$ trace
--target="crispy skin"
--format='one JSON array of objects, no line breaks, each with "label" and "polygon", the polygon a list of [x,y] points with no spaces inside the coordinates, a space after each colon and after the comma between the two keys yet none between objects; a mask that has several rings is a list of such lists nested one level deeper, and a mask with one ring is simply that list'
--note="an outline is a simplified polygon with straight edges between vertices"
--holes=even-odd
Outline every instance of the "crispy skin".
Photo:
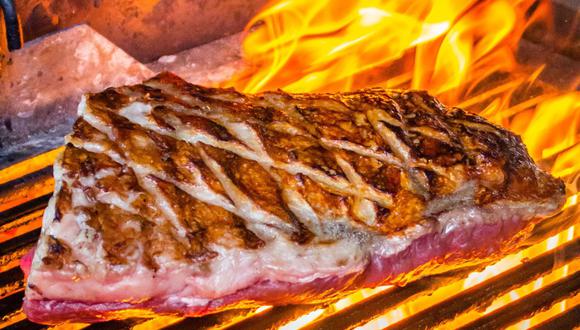
[{"label": "crispy skin", "polygon": [[[231,89],[215,89],[192,85],[166,72],[140,85],[112,88],[86,97],[64,153],[55,166],[58,185],[43,222],[43,232],[32,267],[25,307],[32,318],[46,323],[73,317],[67,309],[86,311],[76,319],[92,321],[109,317],[101,312],[132,308],[196,315],[248,301],[272,303],[299,302],[327,297],[329,289],[347,289],[391,283],[412,270],[448,258],[456,260],[470,256],[481,258],[501,249],[539,216],[552,212],[563,204],[564,184],[541,170],[531,160],[519,136],[459,109],[448,109],[425,92],[372,89],[333,94],[289,94],[279,91],[246,96]],[[48,282],[87,291],[82,294],[62,293]],[[120,288],[107,293],[90,290],[90,285],[110,285]],[[49,309],[53,304],[65,307],[51,319]],[[490,240],[464,242],[465,234]],[[147,286],[165,279],[167,283],[155,289]],[[312,277],[311,286],[300,279]],[[314,290],[320,281],[323,292]],[[239,270],[238,278],[227,277]],[[426,243],[433,247],[421,252]]]}]

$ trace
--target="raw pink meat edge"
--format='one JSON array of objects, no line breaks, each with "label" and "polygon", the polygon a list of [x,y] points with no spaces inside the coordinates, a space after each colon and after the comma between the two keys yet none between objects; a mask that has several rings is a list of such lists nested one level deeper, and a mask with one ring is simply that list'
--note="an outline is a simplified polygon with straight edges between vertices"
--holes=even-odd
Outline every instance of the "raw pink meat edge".
[{"label": "raw pink meat edge", "polygon": [[[123,317],[122,311],[128,309],[150,311],[162,314],[175,314],[191,316],[199,316],[229,308],[233,308],[253,304],[281,305],[295,303],[312,303],[334,296],[339,292],[349,291],[362,288],[390,284],[401,284],[411,278],[416,278],[422,274],[427,274],[439,265],[448,265],[469,260],[485,259],[511,247],[528,231],[525,227],[531,230],[530,221],[522,221],[517,217],[490,224],[480,224],[472,226],[460,226],[453,230],[443,234],[436,232],[425,235],[415,240],[404,250],[389,257],[373,255],[365,271],[342,277],[334,276],[318,279],[312,282],[299,284],[284,282],[263,281],[225,297],[213,300],[205,305],[192,307],[162,299],[156,298],[137,304],[118,302],[90,303],[75,301],[35,300],[24,300],[23,308],[30,321],[48,324],[57,324],[65,321],[80,322],[100,322]],[[26,255],[20,264],[27,274],[30,267],[30,256]]]}]

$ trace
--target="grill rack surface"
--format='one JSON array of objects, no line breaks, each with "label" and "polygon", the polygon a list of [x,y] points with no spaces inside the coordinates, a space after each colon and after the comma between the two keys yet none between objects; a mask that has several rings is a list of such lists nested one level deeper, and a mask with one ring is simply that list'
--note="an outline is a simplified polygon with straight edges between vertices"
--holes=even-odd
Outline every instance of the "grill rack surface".
[{"label": "grill rack surface", "polygon": [[[537,329],[570,329],[580,326],[579,296],[580,290],[580,267],[574,262],[580,254],[580,244],[577,233],[570,240],[532,259],[416,313],[411,314],[396,323],[379,326],[388,329],[427,329],[440,327],[469,311],[485,309],[494,300],[547,274],[562,266],[568,267],[569,275],[557,280],[492,312],[470,321],[464,328],[493,329],[502,329],[550,308],[563,300],[572,298],[577,304],[537,325]],[[42,213],[50,197],[54,182],[52,178],[52,166],[44,166],[22,176],[13,175],[7,179],[2,179],[3,169],[0,173],[0,329],[45,329],[49,327],[28,321],[21,309],[25,283],[24,276],[19,267],[19,259],[35,244],[40,232]],[[272,329],[277,328],[301,317],[331,306],[332,301],[323,304],[282,306],[259,310],[232,310],[197,318],[160,317],[155,319],[137,318],[86,325],[68,325],[75,329],[207,329],[217,328],[238,329]],[[350,329],[366,323],[414,299],[428,296],[441,286],[466,278],[476,267],[467,267],[462,269],[424,278],[401,287],[387,289],[337,311],[328,311],[319,315],[315,320],[305,325],[304,329]],[[578,223],[578,205],[574,205],[539,224],[521,248],[530,247]]]}]

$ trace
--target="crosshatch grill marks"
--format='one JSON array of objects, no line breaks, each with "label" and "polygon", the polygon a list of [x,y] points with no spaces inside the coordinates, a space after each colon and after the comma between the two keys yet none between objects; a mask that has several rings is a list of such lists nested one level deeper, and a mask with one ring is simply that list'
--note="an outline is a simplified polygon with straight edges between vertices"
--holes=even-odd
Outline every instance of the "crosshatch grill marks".
[{"label": "crosshatch grill marks", "polygon": [[[304,162],[297,161],[289,163],[276,162],[272,163],[269,154],[266,159],[251,151],[223,143],[208,143],[212,146],[232,152],[237,154],[244,158],[252,159],[269,166],[274,166],[294,173],[299,172],[305,173],[312,178],[333,189],[337,189],[348,193],[354,195],[362,193],[353,187],[349,187],[349,182],[344,178],[340,168],[336,164],[332,156],[317,142],[317,145],[305,149],[300,152]],[[166,131],[157,131],[158,133],[170,136],[177,139],[187,139],[186,137],[182,137],[174,133]],[[123,114],[125,116],[129,114],[125,110],[119,109],[109,109],[111,111]],[[377,201],[377,196],[372,195],[368,196],[360,196],[363,198],[369,198],[380,203],[380,197]],[[132,118],[133,122],[139,122],[143,120]],[[267,145],[268,141],[262,141],[261,145]],[[136,112],[131,112],[132,115],[140,115]],[[145,124],[146,127],[149,128],[149,124]],[[314,164],[309,167],[309,163]],[[292,156],[287,157],[292,159]]]},{"label": "crosshatch grill marks", "polygon": [[190,197],[173,185],[158,178],[152,175],[141,178],[142,186],[154,197],[153,199],[159,209],[170,221],[174,227],[180,241],[186,248],[182,256],[195,262],[203,262],[211,259],[217,256],[216,252],[210,250],[206,245],[211,242],[206,237],[207,228],[195,219],[189,216],[189,207]]},{"label": "crosshatch grill marks", "polygon": [[[164,173],[174,180],[196,184],[200,181],[193,178],[190,172],[197,171],[201,177],[202,182],[207,183],[215,192],[222,193],[227,200],[231,201],[220,182],[206,165],[195,147],[181,141],[177,141],[150,131],[142,132],[139,127],[125,120],[121,117],[111,120],[115,115],[109,113],[106,117],[116,132],[117,138],[121,138],[127,141],[139,141],[123,147],[124,155],[133,162],[145,163],[152,167],[151,173]],[[242,241],[251,246],[261,246],[260,239],[244,227],[242,222],[231,220],[234,232],[242,236]],[[144,175],[143,180],[147,182],[152,181],[158,185],[162,180],[152,175]],[[169,211],[168,217],[177,221],[181,219],[181,215],[171,214],[176,208],[175,204]],[[164,199],[166,203],[174,204],[173,199],[177,193],[172,193],[167,198],[159,197]],[[190,233],[182,233],[181,236],[192,234]],[[121,126],[112,124],[122,122]],[[141,157],[146,154],[145,162]],[[216,206],[213,212],[218,212]],[[93,136],[99,134],[92,132]],[[105,140],[102,136],[100,140]]]},{"label": "crosshatch grill marks", "polygon": [[[374,127],[381,136],[391,148],[394,154],[402,160],[403,165],[402,169],[404,172],[402,183],[406,189],[424,197],[428,197],[429,189],[427,177],[423,172],[414,166],[415,162],[411,154],[411,150],[406,141],[402,128],[394,124],[395,121],[388,115],[380,109],[374,109],[367,112],[367,116]],[[402,126],[402,123],[397,124]]]},{"label": "crosshatch grill marks", "polygon": [[[217,255],[208,245],[219,243],[221,246],[254,249],[264,246],[264,242],[254,233],[246,228],[244,220],[219,207],[209,205],[191,197],[173,185],[152,175],[139,178],[132,170],[114,162],[104,155],[92,153],[70,146],[66,149],[63,161],[66,176],[76,175],[72,183],[90,199],[77,208],[76,212],[87,216],[89,226],[99,233],[103,239],[107,259],[114,265],[121,265],[129,263],[132,256],[144,253],[142,263],[153,269],[157,269],[156,256],[169,253],[172,259],[179,260],[187,259],[197,263],[209,261]],[[63,210],[64,215],[73,213],[72,208]],[[170,243],[171,250],[164,250],[163,245]],[[90,177],[99,178],[94,182],[87,182]],[[93,173],[88,173],[82,168],[90,168]],[[130,205],[122,208],[118,204]],[[92,185],[83,186],[82,182]]]},{"label": "crosshatch grill marks", "polygon": [[[376,224],[376,214],[375,205],[369,200],[358,197],[353,197],[350,207],[353,217],[359,221],[366,223],[368,225],[372,226]],[[365,189],[367,186],[361,176],[356,172],[352,166],[338,155],[336,155],[337,162],[341,167],[352,184],[361,189]],[[391,204],[392,200],[391,196],[385,194],[384,198],[386,204]]]},{"label": "crosshatch grill marks", "polygon": [[[346,103],[329,97],[315,107],[309,97],[281,95],[292,106],[281,108],[274,103],[257,106],[251,104],[251,96],[237,96],[234,101],[225,99],[213,100],[211,95],[200,95],[201,89],[187,89],[189,95],[166,84],[153,82],[149,86],[128,88],[132,97],[136,97],[138,101],[151,103],[148,110],[144,110],[145,127],[157,127],[157,133],[180,139],[175,126],[192,127],[195,131],[212,136],[215,142],[212,146],[220,150],[220,141],[244,141],[254,154],[252,158],[267,168],[278,163],[295,163],[304,168],[323,172],[326,176],[344,181],[349,189],[345,189],[344,183],[330,189],[343,192],[347,190],[352,197],[348,198],[346,204],[352,217],[369,225],[377,225],[379,219],[385,220],[397,192],[388,192],[390,184],[401,185],[423,198],[432,191],[430,184],[442,182],[436,175],[428,176],[415,166],[418,162],[414,159],[409,146],[401,138],[403,125],[401,111],[394,102],[370,102],[381,107],[369,109],[368,104],[354,101],[358,97],[350,97]],[[368,173],[359,173],[363,168],[354,169],[348,163],[338,164],[332,150],[346,150],[351,153],[373,157],[378,163],[387,162],[392,166],[371,178]],[[293,212],[274,210],[266,210],[287,222],[284,216]],[[177,104],[177,107],[155,105],[156,101]],[[264,209],[271,208],[269,203],[257,204]],[[123,115],[124,109],[107,109]],[[207,119],[221,114],[223,119]],[[295,217],[291,216],[295,223],[301,224]],[[314,180],[320,179],[320,175],[313,175]],[[239,154],[239,150],[225,150]],[[143,120],[132,120],[143,125]],[[285,119],[287,125],[279,125]],[[398,196],[398,200],[410,198]],[[393,157],[393,150],[399,158]],[[349,177],[343,172],[350,171]],[[245,120],[245,124],[238,121]]]},{"label": "crosshatch grill marks", "polygon": [[254,233],[246,228],[245,221],[241,218],[217,206],[212,206],[192,197],[179,189],[174,185],[153,176],[148,176],[147,179],[154,183],[164,196],[181,228],[183,228],[183,235],[190,244],[186,257],[196,260],[208,260],[218,255],[206,247],[204,243],[217,244],[229,247],[239,247],[253,249],[263,246],[264,242]]},{"label": "crosshatch grill marks", "polygon": [[[242,159],[234,154],[207,146],[199,146],[199,151],[203,158],[205,163],[217,177],[225,188],[229,196],[239,211],[238,215],[254,226],[265,226],[277,229],[285,233],[298,242],[307,242],[309,236],[304,227],[299,223],[291,212],[286,212],[288,208],[271,202],[281,202],[278,187],[273,185],[269,176],[258,164]],[[236,166],[243,166],[249,173],[241,173]]]},{"label": "crosshatch grill marks", "polygon": [[236,185],[244,195],[250,198],[258,207],[275,216],[294,227],[292,235],[293,240],[300,243],[305,243],[309,241],[312,235],[304,226],[288,207],[282,195],[282,190],[277,181],[263,166],[254,161],[242,158],[232,153],[208,146],[201,146],[208,156],[219,164],[223,172],[232,183]]},{"label": "crosshatch grill marks", "polygon": [[305,155],[308,153],[308,149],[319,147],[318,141],[309,135],[295,134],[294,132],[282,131],[274,129],[270,129],[270,126],[266,127],[261,125],[255,127],[257,133],[262,141],[266,151],[274,161],[287,163],[299,161],[307,161],[308,157]]},{"label": "crosshatch grill marks", "polygon": [[[174,147],[170,145],[174,140],[150,131],[145,134],[139,132],[140,128],[136,125],[125,132],[132,134],[137,132],[141,143],[130,146],[124,149],[129,158],[136,162],[141,161],[138,158],[140,154],[147,153],[147,158],[154,169],[158,169],[158,171],[153,170],[151,173],[156,172],[165,174],[177,181],[181,179],[179,175],[185,175],[189,171],[196,170],[201,176],[201,182],[206,183],[212,188],[219,192],[225,192],[219,180],[215,177],[213,173],[205,164],[198,152],[196,148],[182,141],[177,141],[177,146]],[[234,234],[238,233],[245,245],[251,247],[259,247],[264,243],[253,233],[246,229],[240,221],[236,219],[233,229]],[[161,160],[163,152],[170,152],[165,156],[165,160]],[[228,195],[224,193],[224,197],[231,202]],[[173,160],[177,167],[171,166],[172,162],[169,160]],[[204,189],[204,198],[209,191]],[[123,125],[134,125],[126,121]],[[219,199],[217,201],[219,205],[224,206],[222,201],[222,204]],[[143,141],[148,138],[152,139],[146,143]],[[184,173],[180,174],[182,169],[185,169]],[[217,213],[217,207],[212,209]],[[194,184],[200,183],[198,179]],[[122,121],[122,117],[117,120]],[[120,135],[125,133],[118,132]],[[230,205],[229,209],[234,208]],[[109,117],[113,114],[109,113]]]},{"label": "crosshatch grill marks", "polygon": [[321,219],[344,219],[349,217],[349,209],[346,197],[319,184],[307,176],[298,173],[293,179],[292,185],[302,197],[310,206],[318,216]]},{"label": "crosshatch grill marks", "polygon": [[[464,170],[466,162],[478,161],[470,144],[487,144],[474,138],[466,140],[463,131],[494,127],[457,114],[451,123],[445,119],[446,109],[426,93],[371,90],[331,95],[288,94],[281,92],[271,92],[260,95],[244,95],[231,90],[211,89],[190,85],[170,75],[162,75],[141,85],[109,90],[102,94],[89,95],[83,118],[106,137],[100,136],[81,123],[70,139],[86,146],[99,144],[107,149],[107,154],[123,153],[120,162],[125,162],[146,178],[154,177],[187,193],[189,198],[222,209],[236,217],[238,233],[246,239],[246,246],[260,247],[262,243],[282,232],[296,242],[309,242],[313,232],[320,233],[328,221],[349,219],[377,229],[382,233],[392,233],[419,222],[429,200],[434,196],[454,194],[459,186],[471,178]],[[490,182],[476,192],[481,200],[492,200],[505,181],[490,170],[478,176]],[[296,204],[309,211],[298,214]],[[205,198],[203,191],[209,192],[212,198]],[[247,229],[239,226],[241,218]]]},{"label": "crosshatch grill marks", "polygon": [[[107,147],[115,144],[111,141],[118,138],[113,135],[126,134],[129,138],[118,143],[127,147],[120,151],[124,158],[116,161],[123,162],[132,162],[139,166],[139,170],[153,174],[175,183],[179,183],[180,187],[189,187],[185,190],[199,197],[203,194],[202,199],[213,200],[220,205],[230,203],[222,186],[212,173],[205,165],[196,149],[189,143],[169,138],[151,131],[144,130],[139,126],[130,122],[124,118],[108,112],[92,112],[84,117],[91,121],[102,130],[114,128],[111,133],[112,140],[105,134],[93,128],[91,134],[98,137],[101,142],[100,149],[109,154],[115,151]],[[91,143],[80,139],[70,139],[74,143],[80,145],[84,148],[91,147]],[[142,161],[142,155],[147,162]],[[121,126],[114,126],[119,122]]]},{"label": "crosshatch grill marks", "polygon": [[[154,201],[141,187],[132,170],[119,164],[102,154],[92,153],[69,145],[65,150],[62,161],[64,182],[70,183],[72,194],[71,208],[62,211],[62,217],[69,216],[85,218],[87,227],[80,233],[91,241],[100,236],[105,258],[113,265],[125,265],[136,261],[135,258],[140,258],[143,263],[153,269],[157,268],[155,258],[161,254],[169,255],[176,260],[183,257],[184,248],[176,238],[175,230],[154,205]],[[162,245],[172,242],[169,249],[163,249]]]}]

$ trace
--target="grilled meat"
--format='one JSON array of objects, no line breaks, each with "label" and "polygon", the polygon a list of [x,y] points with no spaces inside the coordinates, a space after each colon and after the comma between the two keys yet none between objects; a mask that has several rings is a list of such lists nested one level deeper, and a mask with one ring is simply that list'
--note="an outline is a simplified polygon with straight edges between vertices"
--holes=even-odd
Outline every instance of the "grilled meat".
[{"label": "grilled meat", "polygon": [[36,322],[99,321],[120,316],[119,310],[200,315],[222,309],[263,303],[274,304],[314,302],[358,288],[401,283],[424,274],[493,257],[529,232],[537,218],[559,209],[564,199],[564,184],[536,167],[518,136],[460,109],[448,109],[425,92],[372,89],[333,94],[289,94],[279,91],[246,96],[231,89],[215,89],[192,85],[166,72],[140,85],[114,88],[85,96],[79,107],[79,118],[67,140],[67,147],[55,165],[56,189],[44,216],[42,234],[32,261],[24,307],[29,318]]}]

